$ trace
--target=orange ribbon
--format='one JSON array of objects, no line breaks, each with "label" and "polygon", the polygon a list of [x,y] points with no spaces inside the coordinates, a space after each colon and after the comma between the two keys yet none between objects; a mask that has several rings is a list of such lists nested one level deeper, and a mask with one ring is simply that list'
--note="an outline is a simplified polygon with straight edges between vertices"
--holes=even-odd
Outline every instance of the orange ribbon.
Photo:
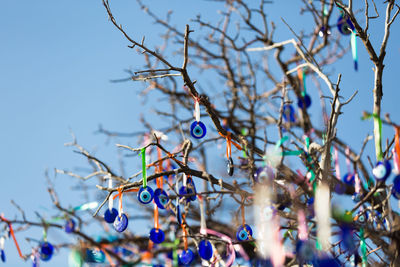
[{"label": "orange ribbon", "polygon": [[11,222],[6,219],[3,215],[0,215],[0,219],[8,224],[10,232],[11,235],[13,239],[15,244],[20,257],[23,259],[25,259],[24,256],[23,256],[17,241],[15,236],[13,228]]},{"label": "orange ribbon", "polygon": [[231,156],[231,144],[232,144],[239,150],[243,150],[241,146],[234,141],[232,141],[231,136],[231,132],[227,131],[227,135],[226,136],[220,132],[218,132],[220,135],[226,139],[227,145],[226,152],[228,160]]},{"label": "orange ribbon", "polygon": [[400,127],[398,126],[395,127],[396,132],[395,137],[395,149],[397,156],[397,165],[400,169],[400,143],[399,139],[400,133]]},{"label": "orange ribbon", "polygon": [[187,234],[187,230],[185,225],[186,223],[185,218],[185,214],[182,214],[182,217],[183,221],[181,225],[183,232],[184,248],[185,251],[187,251],[188,247]]}]

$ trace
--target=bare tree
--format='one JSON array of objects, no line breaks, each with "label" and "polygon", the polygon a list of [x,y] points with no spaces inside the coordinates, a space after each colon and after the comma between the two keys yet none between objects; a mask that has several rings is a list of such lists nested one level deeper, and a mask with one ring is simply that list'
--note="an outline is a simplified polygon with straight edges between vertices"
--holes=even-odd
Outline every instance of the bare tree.
[{"label": "bare tree", "polygon": [[[75,244],[59,244],[48,241],[46,236],[34,245],[31,253],[23,254],[19,249],[21,258],[48,261],[53,253],[53,247],[71,247],[71,261],[79,267],[85,262],[107,262],[112,266],[129,266],[146,264],[224,266],[240,265],[263,266],[290,266],[308,264],[316,266],[368,266],[400,266],[399,213],[392,209],[390,200],[400,198],[400,178],[396,177],[392,185],[385,182],[391,173],[398,175],[398,163],[400,159],[399,126],[390,120],[389,115],[382,116],[383,76],[391,28],[400,10],[395,0],[388,0],[378,4],[373,0],[367,0],[354,6],[352,0],[344,2],[337,0],[301,1],[302,9],[298,11],[313,20],[301,33],[283,19],[289,39],[280,41],[276,36],[276,24],[268,18],[268,7],[273,1],[214,0],[226,6],[217,23],[208,22],[199,15],[192,20],[193,25],[172,27],[170,12],[162,19],[141,1],[137,0],[138,6],[164,29],[162,45],[155,46],[149,41],[131,36],[118,21],[108,0],[102,0],[109,20],[129,43],[129,47],[143,55],[146,64],[128,72],[128,77],[113,82],[143,82],[147,86],[139,93],[150,96],[149,101],[160,98],[163,104],[153,103],[155,113],[164,123],[156,125],[151,118],[141,117],[146,131],[120,134],[100,127],[97,131],[112,139],[137,138],[137,147],[119,142],[121,167],[127,158],[136,157],[143,167],[134,174],[118,171],[73,140],[69,145],[87,160],[92,172],[80,173],[57,169],[56,173],[76,177],[80,183],[97,178],[97,190],[103,193],[101,203],[90,219],[85,218],[77,211],[94,208],[93,202],[71,209],[59,200],[50,179],[48,190],[58,216],[65,219],[65,225],[51,222],[38,213],[38,221],[26,218],[24,210],[14,203],[21,213],[18,219],[1,218],[5,228],[15,240],[13,224],[18,232],[34,227],[63,229],[77,238]],[[330,73],[342,57],[353,54],[354,72],[358,69],[357,48],[367,50],[374,74],[371,95],[371,110],[361,115],[375,125],[373,136],[367,135],[358,151],[337,136],[339,118],[345,105],[357,105],[356,90],[346,99],[341,96],[341,79],[347,72],[334,77]],[[96,240],[91,237],[91,226],[96,223],[108,232],[122,232],[114,238]],[[369,26],[379,21],[383,23],[383,38],[379,46],[373,45]],[[129,223],[139,219],[155,222],[149,234],[138,233]],[[382,123],[396,130],[384,149],[382,143]],[[318,106],[323,119],[323,126],[310,116],[310,105]],[[375,160],[363,152],[372,138],[375,144]],[[348,210],[332,205],[335,198],[347,198]],[[345,158],[348,172],[340,176],[339,158]],[[199,27],[204,36],[192,31],[192,27]],[[226,155],[215,147],[226,145]],[[142,217],[134,214],[139,209],[146,211]],[[308,90],[311,80],[313,90]],[[386,14],[378,14],[384,8]],[[87,196],[93,201],[96,196]]]}]

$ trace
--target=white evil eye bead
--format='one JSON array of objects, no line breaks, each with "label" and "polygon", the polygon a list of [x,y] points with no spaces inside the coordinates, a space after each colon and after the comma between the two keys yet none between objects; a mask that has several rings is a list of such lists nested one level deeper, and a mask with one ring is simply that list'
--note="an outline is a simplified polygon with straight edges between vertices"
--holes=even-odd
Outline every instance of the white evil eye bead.
[{"label": "white evil eye bead", "polygon": [[115,220],[113,225],[115,230],[118,232],[122,232],[125,231],[128,225],[128,220],[127,216],[123,213],[121,216],[117,216]]},{"label": "white evil eye bead", "polygon": [[40,251],[39,249],[40,255],[40,259],[44,261],[49,261],[51,258],[54,251],[54,247],[48,242],[42,242],[40,245]]},{"label": "white evil eye bead", "polygon": [[199,139],[203,138],[206,134],[207,130],[206,131],[206,126],[200,121],[194,121],[191,125],[190,130],[191,136],[197,139]]},{"label": "white evil eye bead", "polygon": [[231,157],[230,156],[227,162],[227,172],[229,176],[232,176],[234,172],[234,166],[233,161]]},{"label": "white evil eye bead", "polygon": [[186,250],[183,250],[181,254],[179,254],[179,261],[184,265],[190,265],[194,258],[194,253],[189,249]]},{"label": "white evil eye bead", "polygon": [[337,22],[337,26],[340,33],[344,35],[349,35],[354,30],[354,26],[351,21],[347,16],[341,15],[340,15]]},{"label": "white evil eye bead", "polygon": [[350,173],[346,173],[343,177],[342,180],[345,184],[350,185],[354,185],[355,181],[355,175]]},{"label": "white evil eye bead", "polygon": [[238,241],[246,241],[252,238],[252,230],[250,226],[246,224],[239,226],[238,231],[237,229],[236,237]]},{"label": "white evil eye bead", "polygon": [[138,199],[142,204],[146,204],[150,203],[153,199],[154,195],[153,190],[148,186],[147,185],[145,189],[143,186],[139,189],[138,194]]},{"label": "white evil eye bead", "polygon": [[167,193],[163,190],[161,188],[157,188],[154,192],[154,200],[159,209],[165,209],[167,205],[169,202],[169,197]]},{"label": "white evil eye bead", "polygon": [[391,166],[389,161],[385,160],[383,162],[381,161],[378,162],[372,171],[374,176],[377,181],[384,181],[388,178],[391,173]]},{"label": "white evil eye bead", "polygon": [[303,107],[308,108],[311,106],[311,97],[307,94],[306,93],[303,97],[303,100],[302,98],[298,98],[298,100],[297,104],[300,109],[303,109]]},{"label": "white evil eye bead", "polygon": [[158,244],[162,243],[165,239],[165,235],[163,231],[160,229],[153,228],[150,232],[149,237],[152,242]]},{"label": "white evil eye bead", "polygon": [[295,118],[294,114],[295,112],[293,106],[289,104],[285,104],[283,107],[283,115],[282,113],[283,119],[287,122],[295,122]]}]

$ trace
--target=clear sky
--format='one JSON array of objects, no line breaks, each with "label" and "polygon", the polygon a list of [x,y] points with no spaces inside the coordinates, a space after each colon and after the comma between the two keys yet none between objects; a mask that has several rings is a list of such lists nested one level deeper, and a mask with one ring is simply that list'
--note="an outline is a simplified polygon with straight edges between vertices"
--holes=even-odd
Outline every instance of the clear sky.
[{"label": "clear sky", "polygon": [[[3,0],[0,9],[0,163],[1,170],[0,211],[7,217],[12,218],[18,213],[10,203],[11,198],[25,209],[29,218],[36,219],[33,211],[50,214],[50,200],[46,190],[44,172],[48,168],[52,179],[55,168],[72,170],[76,167],[87,167],[86,161],[63,144],[72,141],[70,131],[74,132],[80,144],[92,151],[113,165],[117,167],[117,153],[113,143],[108,143],[105,137],[95,133],[100,123],[107,129],[123,132],[138,131],[141,100],[137,93],[142,85],[138,83],[111,83],[110,80],[126,77],[125,69],[141,67],[143,58],[127,47],[128,43],[108,20],[100,0],[94,1],[63,0],[53,1]],[[359,149],[366,132],[372,133],[372,122],[360,122],[361,110],[372,110],[371,83],[373,76],[370,64],[366,64],[366,53],[359,43],[360,70],[357,74],[352,70],[351,55],[347,55],[340,63],[331,77],[336,81],[336,72],[343,72],[343,92],[346,97],[358,89],[357,104],[344,108],[344,114],[339,124],[339,137],[346,137]],[[389,112],[393,120],[400,123],[400,116],[397,105],[399,97],[398,84],[400,45],[400,24],[397,20],[392,29],[392,37],[389,43],[384,79],[383,113]],[[128,32],[140,40],[145,35],[150,48],[159,41],[158,36],[163,29],[152,24],[150,19],[138,8],[134,1],[111,1],[111,6],[118,21],[125,26]],[[210,3],[206,1],[151,0],[146,2],[155,8],[156,14],[165,14],[168,9],[174,10],[174,23],[183,29],[185,23],[193,24],[189,19],[200,13],[210,20],[215,20],[217,9],[210,8]],[[59,174],[56,179],[56,189],[60,192],[61,202],[76,206],[84,202],[82,196],[71,191],[73,179]],[[286,5],[294,0],[278,0],[270,8],[271,16],[284,17],[294,28],[299,27],[297,10],[288,10]],[[7,266],[30,266],[30,262],[24,263],[18,258],[12,241],[8,240],[6,244]],[[66,266],[67,253],[63,252],[41,266]],[[277,42],[282,40],[287,29],[279,22]],[[20,243],[25,253],[30,251],[23,234],[18,234]],[[393,130],[384,127],[385,137],[392,137]],[[371,26],[372,35],[380,29]],[[40,239],[40,233],[36,232],[36,238]],[[380,35],[373,43],[382,39]],[[373,157],[371,146],[368,150]],[[63,234],[62,239],[69,240]]]}]

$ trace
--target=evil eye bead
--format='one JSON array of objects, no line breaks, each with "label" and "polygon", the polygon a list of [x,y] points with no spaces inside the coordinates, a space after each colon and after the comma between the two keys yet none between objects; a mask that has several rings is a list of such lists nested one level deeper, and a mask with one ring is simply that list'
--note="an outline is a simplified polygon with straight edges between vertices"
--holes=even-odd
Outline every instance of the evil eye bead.
[{"label": "evil eye bead", "polygon": [[385,160],[382,162],[383,161],[379,161],[373,169],[372,172],[374,176],[377,181],[381,181],[383,182],[388,178],[391,173],[392,169],[389,161]]},{"label": "evil eye bead", "polygon": [[340,15],[337,22],[337,26],[340,33],[344,35],[350,35],[353,30],[355,29],[354,26],[351,21],[346,15],[345,17],[342,13],[342,15]]},{"label": "evil eye bead", "polygon": [[232,176],[234,172],[234,169],[233,160],[230,156],[227,162],[227,172],[229,176]]},{"label": "evil eye bead", "polygon": [[300,109],[303,109],[303,107],[308,108],[311,106],[311,97],[307,94],[306,94],[302,97],[304,98],[298,98],[298,100],[297,104]]},{"label": "evil eye bead", "polygon": [[253,234],[252,230],[250,226],[246,224],[244,224],[239,227],[236,234],[236,237],[238,241],[246,241],[252,238],[252,234]]},{"label": "evil eye bead", "polygon": [[142,186],[138,192],[138,200],[143,204],[147,204],[151,202],[153,200],[154,194],[153,190],[148,186],[145,188]]},{"label": "evil eye bead", "polygon": [[64,227],[66,233],[70,233],[74,231],[75,229],[76,224],[74,220],[71,218],[67,220]]},{"label": "evil eye bead", "polygon": [[339,267],[341,266],[336,259],[331,257],[325,256],[323,257],[322,257],[313,261],[313,266],[316,267]]},{"label": "evil eye bead", "polygon": [[296,245],[296,254],[297,258],[300,263],[308,263],[313,260],[315,254],[315,250],[313,245],[310,241],[306,240],[307,241],[299,240]]},{"label": "evil eye bead", "polygon": [[329,27],[322,26],[319,30],[318,35],[322,38],[326,35],[330,35],[331,33],[329,29]]},{"label": "evil eye bead", "polygon": [[158,244],[162,243],[165,239],[165,235],[163,231],[160,229],[153,228],[150,232],[149,237],[152,242]]},{"label": "evil eye bead", "polygon": [[256,182],[258,182],[267,181],[269,176],[267,167],[259,167],[254,174],[254,178]]},{"label": "evil eye bead", "polygon": [[400,200],[400,175],[397,175],[394,179],[393,183],[392,192],[393,197],[395,197],[395,198]]},{"label": "evil eye bead", "polygon": [[189,197],[190,199],[190,201],[195,201],[197,199],[196,192],[197,192],[196,189],[195,185],[192,178],[189,177],[187,180],[187,187],[189,192],[190,190],[190,193],[188,193],[193,195]]},{"label": "evil eye bead", "polygon": [[184,265],[190,265],[194,258],[194,253],[189,249],[185,250],[183,250],[182,253],[179,254],[179,258],[180,262]]},{"label": "evil eye bead", "polygon": [[6,262],[6,258],[5,253],[3,249],[1,249],[0,256],[2,262]]},{"label": "evil eye bead", "polygon": [[198,253],[201,258],[205,260],[209,260],[211,259],[213,255],[213,251],[212,244],[207,240],[204,239],[200,241],[198,247]]},{"label": "evil eye bead", "polygon": [[124,213],[121,216],[117,216],[115,220],[113,225],[115,230],[118,232],[122,232],[125,231],[128,225],[128,218]]},{"label": "evil eye bead", "polygon": [[100,250],[98,250],[86,249],[86,256],[85,261],[89,263],[104,263],[106,258],[105,254]]},{"label": "evil eye bead", "polygon": [[350,173],[348,173],[344,175],[342,179],[343,182],[348,185],[354,185],[355,183],[355,175]]},{"label": "evil eye bead", "polygon": [[283,115],[282,113],[283,119],[287,122],[295,122],[295,112],[293,106],[289,104],[285,104],[283,107]]},{"label": "evil eye bead", "polygon": [[178,204],[176,208],[176,218],[179,225],[183,224],[182,223],[182,217],[180,209],[180,205]]},{"label": "evil eye bead", "polygon": [[340,195],[345,193],[346,189],[346,185],[343,183],[339,181],[339,182],[336,183],[335,188],[336,189],[334,189],[337,194],[341,194]]},{"label": "evil eye bead", "polygon": [[169,202],[169,197],[167,193],[162,189],[161,188],[157,188],[154,192],[154,200],[158,208],[163,209],[165,209]]},{"label": "evil eye bead", "polygon": [[355,241],[353,235],[353,230],[349,227],[346,226],[341,229],[341,237],[342,241],[341,242],[343,246],[348,252],[352,253],[356,250],[356,246]]},{"label": "evil eye bead", "polygon": [[48,242],[42,242],[40,245],[40,249],[39,251],[40,255],[40,259],[44,261],[46,261],[50,260],[52,256],[54,251],[54,247]]},{"label": "evil eye bead", "polygon": [[194,121],[191,125],[190,130],[191,136],[197,139],[199,139],[203,138],[206,134],[207,130],[206,131],[206,126],[200,121]]},{"label": "evil eye bead", "polygon": [[116,220],[115,219],[118,215],[118,211],[114,208],[112,208],[111,211],[108,209],[105,211],[104,216],[104,220],[108,223],[112,223]]},{"label": "evil eye bead", "polygon": [[186,200],[188,202],[192,201],[192,197],[191,195],[195,193],[193,190],[193,188],[191,188],[188,186],[181,186],[179,190],[179,194],[183,196]]}]

